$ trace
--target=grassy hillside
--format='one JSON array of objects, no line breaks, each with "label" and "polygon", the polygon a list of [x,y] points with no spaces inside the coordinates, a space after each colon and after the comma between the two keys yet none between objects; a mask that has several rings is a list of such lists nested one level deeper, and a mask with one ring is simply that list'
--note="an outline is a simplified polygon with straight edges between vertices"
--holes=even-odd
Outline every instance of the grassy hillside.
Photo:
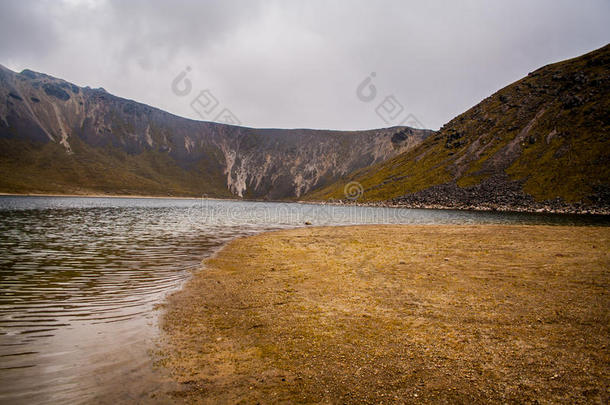
[{"label": "grassy hillside", "polygon": [[524,78],[502,89],[443,126],[439,132],[415,148],[385,162],[357,171],[339,182],[309,194],[306,198],[317,200],[344,199],[344,185],[351,181],[361,182],[364,192],[361,199],[365,201],[379,201],[419,195],[419,200],[437,204],[441,199],[434,190],[442,190],[458,200],[471,198],[475,195],[483,201],[487,192],[490,199],[495,195],[517,193],[522,201],[541,201],[559,198],[565,202],[595,205],[606,204],[610,179],[610,45],[583,56],[543,67]]},{"label": "grassy hillside", "polygon": [[76,138],[70,141],[74,154],[67,155],[62,145],[50,142],[44,144],[24,140],[0,139],[0,172],[6,174],[0,177],[0,191],[12,193],[113,194],[121,195],[200,196],[196,190],[204,190],[217,196],[232,197],[225,185],[225,176],[212,174],[219,173],[220,169],[212,170],[204,166],[205,161],[201,161],[189,168],[180,167],[166,154],[156,151],[148,151],[138,154],[131,155],[118,148],[111,147],[101,148],[94,148]]}]

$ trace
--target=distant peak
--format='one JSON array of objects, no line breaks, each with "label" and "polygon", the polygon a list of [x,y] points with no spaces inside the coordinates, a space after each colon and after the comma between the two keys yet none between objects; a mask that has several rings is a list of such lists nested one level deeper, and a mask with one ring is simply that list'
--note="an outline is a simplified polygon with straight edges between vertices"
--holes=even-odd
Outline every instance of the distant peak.
[{"label": "distant peak", "polygon": [[20,72],[20,75],[27,77],[31,79],[34,79],[40,76],[42,74],[33,71],[29,69],[25,69]]}]

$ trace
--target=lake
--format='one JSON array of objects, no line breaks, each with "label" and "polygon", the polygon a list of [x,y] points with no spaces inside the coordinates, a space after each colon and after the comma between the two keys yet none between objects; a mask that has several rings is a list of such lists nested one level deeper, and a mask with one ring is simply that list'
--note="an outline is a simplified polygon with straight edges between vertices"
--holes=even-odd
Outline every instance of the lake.
[{"label": "lake", "polygon": [[597,216],[397,209],[315,205],[309,204],[228,201],[200,199],[49,197],[1,196],[0,205],[0,403],[110,403],[134,401],[155,403],[164,401],[161,392],[175,388],[162,371],[155,368],[152,359],[158,337],[157,306],[162,304],[165,296],[178,288],[200,266],[200,262],[233,238],[269,230],[301,226],[307,221],[315,225],[344,225],[374,223],[436,224],[494,224],[610,225],[610,218]]}]

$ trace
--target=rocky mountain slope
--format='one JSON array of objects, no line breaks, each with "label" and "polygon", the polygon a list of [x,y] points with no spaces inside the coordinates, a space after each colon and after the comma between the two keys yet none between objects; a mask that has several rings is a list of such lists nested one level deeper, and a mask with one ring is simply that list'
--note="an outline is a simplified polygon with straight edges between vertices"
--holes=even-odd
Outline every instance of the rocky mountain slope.
[{"label": "rocky mountain slope", "polygon": [[443,126],[440,131],[416,147],[389,160],[357,171],[341,181],[311,193],[305,198],[317,200],[345,199],[344,186],[351,181],[359,183],[362,193],[358,193],[359,201],[382,201],[405,206],[421,206],[531,210],[603,211],[610,212],[610,45],[582,56],[543,67],[497,92]]},{"label": "rocky mountain slope", "polygon": [[256,129],[185,119],[133,101],[114,96],[101,89],[82,88],[57,78],[27,70],[17,73],[0,66],[0,192],[31,193],[97,193],[163,195],[201,195],[266,199],[298,198],[306,193],[333,182],[355,170],[383,161],[416,146],[432,132],[404,127],[349,132],[299,129]]}]

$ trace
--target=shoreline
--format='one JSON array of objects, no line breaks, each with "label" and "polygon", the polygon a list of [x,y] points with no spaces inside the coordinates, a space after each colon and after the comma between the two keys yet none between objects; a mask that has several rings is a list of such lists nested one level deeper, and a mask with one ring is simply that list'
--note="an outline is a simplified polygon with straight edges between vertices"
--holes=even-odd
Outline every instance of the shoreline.
[{"label": "shoreline", "polygon": [[452,206],[437,204],[403,204],[384,201],[374,202],[347,202],[313,201],[299,200],[298,203],[311,204],[341,206],[375,207],[382,208],[413,209],[448,210],[460,211],[483,212],[519,213],[538,214],[576,215],[584,215],[606,216],[610,215],[610,209],[605,209],[591,208],[582,210],[567,208],[562,209],[544,208],[539,207],[534,209],[532,208],[505,206],[474,205]]},{"label": "shoreline", "polygon": [[183,196],[126,195],[116,194],[71,194],[49,193],[8,193],[0,192],[0,197],[6,196],[23,197],[70,197],[93,198],[118,198],[141,199],[166,199],[189,200],[215,200],[220,201],[243,202],[286,203],[307,204],[324,206],[328,205],[333,206],[352,207],[350,206],[381,208],[412,209],[443,210],[468,211],[475,212],[492,212],[515,213],[571,215],[594,216],[610,216],[610,209],[602,209],[594,208],[580,209],[568,208],[554,209],[547,206],[532,208],[505,206],[498,206],[482,205],[450,206],[439,204],[403,204],[384,201],[372,202],[360,202],[356,201],[350,202],[296,200],[273,200],[228,198],[193,196],[194,197]]},{"label": "shoreline", "polygon": [[[179,291],[167,298],[161,323],[165,344],[160,362],[182,386],[179,396],[190,402],[357,402],[496,402],[533,400],[577,402],[603,400],[607,395],[605,362],[608,358],[608,302],[610,230],[603,227],[508,225],[366,225],[341,227],[309,227],[274,231],[233,239],[208,258]],[[528,357],[535,363],[521,363]],[[547,346],[537,345],[541,338]]]}]

